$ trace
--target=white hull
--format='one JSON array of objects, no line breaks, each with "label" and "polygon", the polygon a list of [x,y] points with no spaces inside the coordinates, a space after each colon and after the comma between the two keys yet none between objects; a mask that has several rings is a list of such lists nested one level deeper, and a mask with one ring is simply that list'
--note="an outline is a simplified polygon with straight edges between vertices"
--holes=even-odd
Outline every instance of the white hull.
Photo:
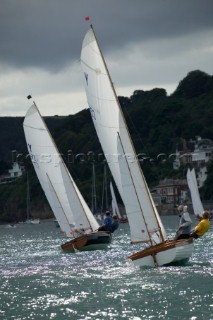
[{"label": "white hull", "polygon": [[[128,257],[129,259],[133,261],[134,265],[140,267],[153,267],[167,265],[184,263],[188,261],[192,254],[193,248],[194,247],[192,239],[185,239],[187,240],[170,241],[166,241],[163,246],[160,244],[144,250],[138,252]],[[152,253],[148,254],[150,249],[152,250]],[[146,253],[147,250],[147,255]]]}]

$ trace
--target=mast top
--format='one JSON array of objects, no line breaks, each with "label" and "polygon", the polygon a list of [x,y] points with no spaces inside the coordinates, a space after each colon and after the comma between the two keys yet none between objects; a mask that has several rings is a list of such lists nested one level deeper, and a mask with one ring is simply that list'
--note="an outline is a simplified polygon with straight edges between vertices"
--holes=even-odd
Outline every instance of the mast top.
[{"label": "mast top", "polygon": [[[90,17],[88,16],[86,16],[85,19],[85,21],[90,21]],[[93,29],[92,23],[91,25],[90,23],[90,27]]]}]

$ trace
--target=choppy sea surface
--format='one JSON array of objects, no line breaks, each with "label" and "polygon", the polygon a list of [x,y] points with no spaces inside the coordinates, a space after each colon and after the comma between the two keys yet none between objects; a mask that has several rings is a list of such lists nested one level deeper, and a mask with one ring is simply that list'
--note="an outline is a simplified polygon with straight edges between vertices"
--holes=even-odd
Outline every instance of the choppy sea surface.
[{"label": "choppy sea surface", "polygon": [[[121,224],[119,230],[114,233],[111,248],[107,250],[84,252],[79,252],[72,254],[66,254],[61,251],[60,244],[67,241],[52,221],[36,225],[19,224],[14,228],[0,225],[0,320],[43,320],[65,320],[69,319],[76,320],[129,320],[154,319],[209,320],[213,318],[213,227],[203,238],[196,240],[193,254],[187,265],[183,266],[151,268],[137,268],[126,259],[128,255],[138,250],[140,246],[130,245],[129,224]],[[169,237],[173,237],[178,224],[178,217],[170,216],[161,218]]]}]

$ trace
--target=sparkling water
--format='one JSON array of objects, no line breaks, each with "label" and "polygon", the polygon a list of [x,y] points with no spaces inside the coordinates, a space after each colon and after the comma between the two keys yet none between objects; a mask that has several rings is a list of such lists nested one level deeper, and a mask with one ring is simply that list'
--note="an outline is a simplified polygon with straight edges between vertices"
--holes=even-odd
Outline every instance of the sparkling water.
[{"label": "sparkling water", "polygon": [[[160,319],[171,320],[175,319],[186,320],[213,320],[213,238],[212,229],[203,238],[196,240],[193,254],[188,264],[184,266],[149,268],[137,268],[126,258],[132,253],[140,249],[141,245],[130,245],[129,224],[121,224],[120,229],[113,234],[113,239],[110,249],[97,251],[70,253],[61,252],[60,244],[68,241],[53,222],[46,222],[39,225],[31,225],[21,224],[14,227],[0,226],[0,320],[43,320],[65,320],[69,319],[76,320],[123,320]],[[178,217],[171,216],[162,218],[165,227],[169,237],[172,238],[178,225]],[[194,221],[194,225],[198,222]]]}]

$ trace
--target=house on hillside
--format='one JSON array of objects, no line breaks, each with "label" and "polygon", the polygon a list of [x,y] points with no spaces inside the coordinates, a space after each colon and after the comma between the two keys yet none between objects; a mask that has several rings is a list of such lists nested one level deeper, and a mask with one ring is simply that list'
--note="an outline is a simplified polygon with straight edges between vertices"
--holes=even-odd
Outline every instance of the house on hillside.
[{"label": "house on hillside", "polygon": [[161,203],[166,204],[178,204],[187,202],[188,198],[189,191],[188,187],[187,182],[184,178],[184,180],[178,179],[165,179],[161,181],[160,181],[158,185],[156,187],[156,192],[161,198]]},{"label": "house on hillside", "polygon": [[188,166],[192,168],[195,168],[197,178],[198,186],[198,187],[202,187],[206,179],[207,163],[211,160],[213,160],[213,141],[209,139],[203,139],[200,137],[196,137],[195,141],[191,140],[187,142],[183,139],[183,142],[181,150],[176,150],[176,157],[173,163],[173,168],[178,170],[181,165]]},{"label": "house on hillside", "polygon": [[12,169],[8,170],[9,174],[10,175],[2,175],[0,178],[0,184],[4,184],[11,183],[15,180],[14,179],[19,177],[23,175],[25,169],[23,165],[22,167],[18,162],[13,162]]},{"label": "house on hillside", "polygon": [[24,171],[24,167],[19,164],[18,162],[14,162],[12,166],[12,167],[13,168],[8,171],[10,175],[10,178],[14,178],[22,176]]}]

